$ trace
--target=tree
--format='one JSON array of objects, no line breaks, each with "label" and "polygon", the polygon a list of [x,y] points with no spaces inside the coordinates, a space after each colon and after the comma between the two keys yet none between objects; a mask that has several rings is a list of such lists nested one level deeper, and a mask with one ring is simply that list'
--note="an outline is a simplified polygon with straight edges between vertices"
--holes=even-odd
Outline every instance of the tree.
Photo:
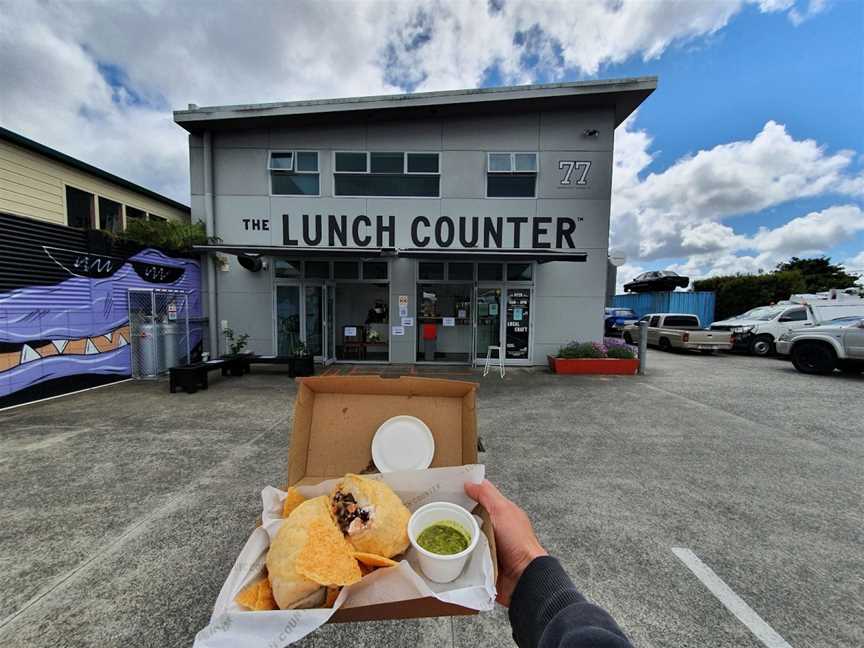
[{"label": "tree", "polygon": [[130,243],[144,247],[156,247],[168,252],[183,254],[191,254],[193,245],[203,245],[212,241],[207,237],[203,222],[188,223],[177,221],[157,221],[129,220],[126,231],[116,236],[121,239]]},{"label": "tree", "polygon": [[694,282],[694,289],[698,291],[715,291],[715,319],[722,320],[743,313],[753,308],[788,299],[791,294],[805,292],[806,283],[803,273],[798,270],[779,271],[757,275],[735,275],[714,277]]},{"label": "tree", "polygon": [[800,292],[813,293],[828,291],[833,288],[841,289],[853,286],[858,278],[854,275],[848,274],[842,266],[831,264],[829,257],[803,259],[793,256],[789,261],[778,264],[777,271],[798,271],[803,275],[805,283],[805,289]]}]

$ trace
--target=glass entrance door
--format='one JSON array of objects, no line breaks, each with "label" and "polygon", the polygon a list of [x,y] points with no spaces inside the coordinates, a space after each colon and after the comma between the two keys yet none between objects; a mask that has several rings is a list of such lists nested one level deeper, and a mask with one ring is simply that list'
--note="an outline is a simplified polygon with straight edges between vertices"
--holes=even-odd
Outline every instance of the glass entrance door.
[{"label": "glass entrance door", "polygon": [[304,323],[306,352],[314,356],[316,362],[322,362],[326,356],[325,313],[325,297],[323,285],[308,284],[304,285]]},{"label": "glass entrance door", "polygon": [[477,314],[475,334],[476,339],[475,346],[478,361],[485,361],[489,345],[501,347],[501,308],[502,288],[498,286],[490,287],[481,285],[477,290]]},{"label": "glass entrance door", "polygon": [[276,321],[277,355],[284,356],[291,355],[301,339],[300,322],[300,285],[276,285]]},{"label": "glass entrance door", "polygon": [[530,329],[531,291],[530,287],[507,287],[506,292],[505,351],[505,359],[512,362],[527,364],[530,360]]}]

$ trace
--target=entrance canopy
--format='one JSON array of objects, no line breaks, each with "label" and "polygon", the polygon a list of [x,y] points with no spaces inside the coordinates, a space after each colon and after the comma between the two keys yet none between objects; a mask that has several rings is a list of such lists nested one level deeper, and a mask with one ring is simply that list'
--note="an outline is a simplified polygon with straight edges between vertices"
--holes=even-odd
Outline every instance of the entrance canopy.
[{"label": "entrance canopy", "polygon": [[450,249],[428,248],[382,248],[259,246],[214,244],[194,246],[194,250],[202,252],[216,252],[237,255],[261,255],[281,257],[335,257],[358,258],[387,258],[398,257],[424,259],[458,259],[468,261],[502,261],[513,260],[534,261],[541,263],[556,261],[583,262],[587,261],[587,253],[544,249]]}]

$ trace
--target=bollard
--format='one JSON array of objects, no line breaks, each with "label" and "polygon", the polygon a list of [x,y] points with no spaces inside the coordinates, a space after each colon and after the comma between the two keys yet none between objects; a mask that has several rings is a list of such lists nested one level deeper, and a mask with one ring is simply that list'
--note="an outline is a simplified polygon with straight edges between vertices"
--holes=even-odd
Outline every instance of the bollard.
[{"label": "bollard", "polygon": [[638,348],[639,364],[638,375],[645,375],[645,369],[647,353],[647,342],[648,336],[647,334],[648,324],[647,320],[639,322],[639,332],[640,330]]}]

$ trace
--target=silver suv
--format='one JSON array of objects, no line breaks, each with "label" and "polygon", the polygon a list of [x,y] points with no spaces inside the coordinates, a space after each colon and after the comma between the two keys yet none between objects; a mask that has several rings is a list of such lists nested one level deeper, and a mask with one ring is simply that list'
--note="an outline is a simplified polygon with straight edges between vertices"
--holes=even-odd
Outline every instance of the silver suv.
[{"label": "silver suv", "polygon": [[790,355],[794,366],[801,372],[812,374],[831,374],[835,368],[847,373],[864,373],[864,319],[860,315],[833,319],[821,325],[808,328],[789,331],[783,334],[776,343],[776,351],[782,355]]}]

